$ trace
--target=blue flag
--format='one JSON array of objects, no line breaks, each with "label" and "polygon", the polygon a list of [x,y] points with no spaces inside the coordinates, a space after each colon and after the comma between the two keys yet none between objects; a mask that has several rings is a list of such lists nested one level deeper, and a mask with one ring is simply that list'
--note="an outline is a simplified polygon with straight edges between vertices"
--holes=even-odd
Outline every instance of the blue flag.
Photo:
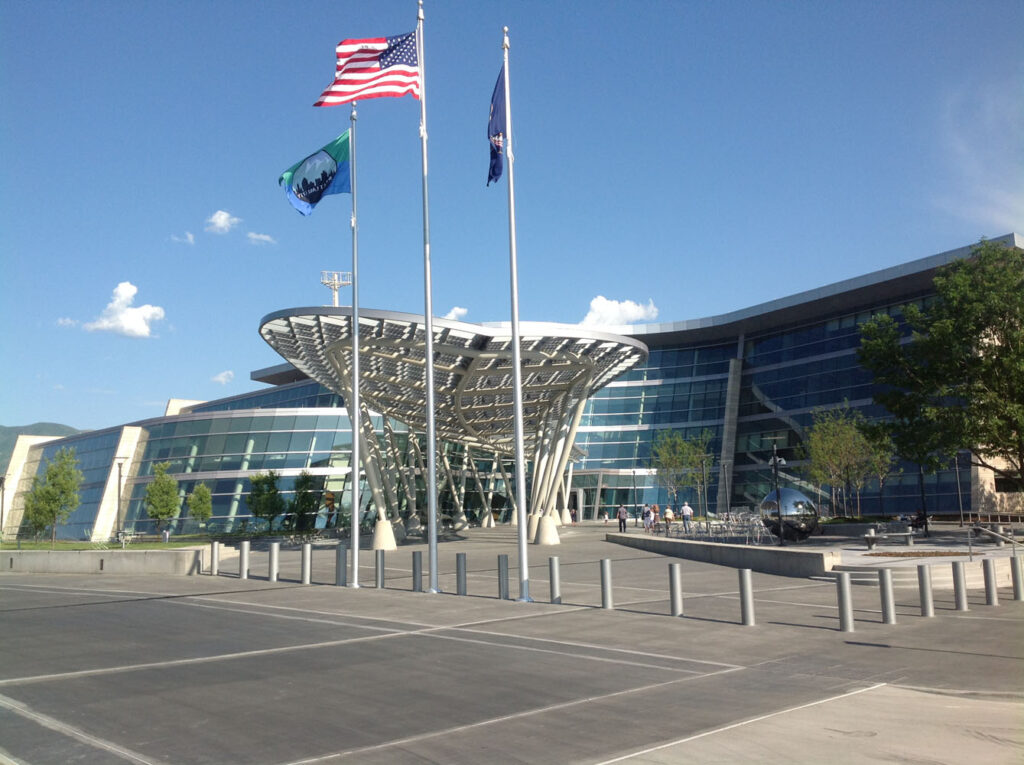
[{"label": "blue flag", "polygon": [[504,65],[499,74],[492,96],[488,129],[488,137],[490,144],[490,161],[487,185],[500,179],[503,171],[503,159],[505,138],[504,134],[506,122],[505,79]]},{"label": "blue flag", "polygon": [[303,215],[310,215],[317,203],[328,194],[351,193],[349,130],[333,141],[291,167],[280,176],[279,185],[285,184],[286,195],[293,206]]}]

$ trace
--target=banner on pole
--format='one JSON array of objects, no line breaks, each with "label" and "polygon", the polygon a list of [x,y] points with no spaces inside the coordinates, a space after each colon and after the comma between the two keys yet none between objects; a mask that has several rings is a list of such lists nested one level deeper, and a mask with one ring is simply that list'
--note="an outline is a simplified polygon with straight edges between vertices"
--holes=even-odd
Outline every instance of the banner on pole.
[{"label": "banner on pole", "polygon": [[503,171],[503,158],[505,142],[506,111],[505,88],[505,70],[503,65],[500,71],[492,96],[490,108],[490,114],[488,126],[488,137],[490,145],[490,161],[487,185],[500,179]]},{"label": "banner on pole", "polygon": [[279,185],[285,185],[287,199],[303,215],[310,215],[317,203],[328,194],[351,193],[349,130],[331,142],[286,170],[279,178]]},{"label": "banner on pole", "polygon": [[334,82],[323,91],[314,106],[330,106],[377,97],[400,97],[410,93],[419,100],[420,96],[420,75],[417,52],[417,32],[389,37],[343,40],[336,48],[337,62]]}]

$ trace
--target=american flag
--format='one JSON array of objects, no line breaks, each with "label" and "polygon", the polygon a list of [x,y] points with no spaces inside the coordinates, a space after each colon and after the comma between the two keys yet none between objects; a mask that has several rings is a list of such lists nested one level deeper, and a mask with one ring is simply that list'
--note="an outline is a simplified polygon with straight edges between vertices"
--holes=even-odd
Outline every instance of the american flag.
[{"label": "american flag", "polygon": [[420,79],[417,54],[416,31],[404,35],[341,41],[337,47],[337,64],[334,82],[321,94],[314,106],[333,106],[364,99],[382,97],[399,97],[409,93],[418,99],[420,95]]}]

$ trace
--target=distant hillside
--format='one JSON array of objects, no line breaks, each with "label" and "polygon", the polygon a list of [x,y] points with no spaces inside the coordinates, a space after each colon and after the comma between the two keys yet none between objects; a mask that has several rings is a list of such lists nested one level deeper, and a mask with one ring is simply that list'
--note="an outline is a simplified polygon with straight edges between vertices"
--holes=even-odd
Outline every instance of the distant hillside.
[{"label": "distant hillside", "polygon": [[31,425],[10,427],[6,426],[0,426],[0,465],[5,474],[15,442],[19,435],[40,435],[63,436],[76,434],[83,431],[68,426],[54,423],[36,423]]}]

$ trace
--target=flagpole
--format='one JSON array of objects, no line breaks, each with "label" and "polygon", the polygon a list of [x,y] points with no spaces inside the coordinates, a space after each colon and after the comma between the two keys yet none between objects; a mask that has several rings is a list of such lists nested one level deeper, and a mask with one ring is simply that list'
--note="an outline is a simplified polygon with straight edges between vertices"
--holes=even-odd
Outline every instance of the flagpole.
[{"label": "flagpole", "polygon": [[427,491],[428,507],[428,541],[429,593],[440,593],[438,581],[436,457],[436,445],[433,342],[432,303],[429,226],[427,141],[425,97],[425,75],[423,29],[424,23],[423,0],[419,0],[416,43],[420,80],[422,179],[424,253],[424,281],[425,303],[424,315],[425,357],[426,427],[428,461]]},{"label": "flagpole", "polygon": [[350,535],[352,553],[351,574],[348,586],[359,589],[360,527],[360,445],[361,431],[360,427],[359,316],[358,243],[356,161],[356,129],[357,115],[356,102],[353,100],[350,118],[351,127],[349,139],[350,153],[351,217],[350,221],[352,237],[352,340],[351,401],[346,402],[352,431],[352,448],[350,469],[352,500]]},{"label": "flagpole", "polygon": [[515,463],[518,524],[518,538],[520,589],[519,602],[532,602],[529,592],[529,581],[526,509],[526,483],[524,449],[521,356],[519,328],[518,283],[514,180],[514,157],[512,147],[512,129],[509,72],[509,43],[508,28],[504,26],[503,49],[505,116],[505,132],[504,139],[508,161],[508,191],[512,344],[513,360]]}]

